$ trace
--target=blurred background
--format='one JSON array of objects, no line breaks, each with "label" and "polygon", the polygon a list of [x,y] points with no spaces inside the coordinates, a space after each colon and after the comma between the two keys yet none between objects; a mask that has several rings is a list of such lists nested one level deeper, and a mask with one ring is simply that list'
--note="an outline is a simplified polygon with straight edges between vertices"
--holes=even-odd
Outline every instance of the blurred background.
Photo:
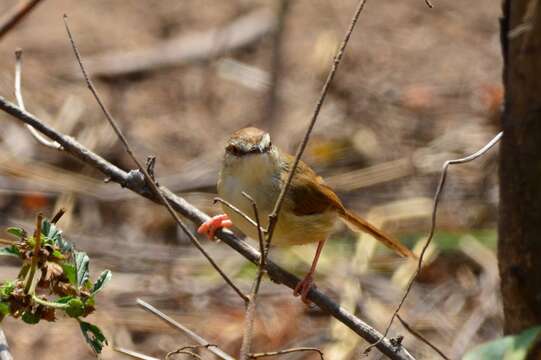
[{"label": "blurred background", "polygon": [[[44,0],[28,17],[0,41],[0,95],[13,100],[14,49],[23,48],[23,92],[27,110],[124,169],[134,168],[81,78],[61,19],[64,12],[86,63],[106,104],[119,122],[140,159],[156,155],[158,181],[211,215],[221,210],[212,204],[224,143],[231,132],[250,124],[270,131],[274,143],[293,153],[304,133],[335,52],[350,21],[356,0],[290,0],[284,9],[278,0],[179,1],[167,0],[84,1]],[[421,0],[397,1],[368,1],[349,45],[304,157],[329,183],[349,207],[419,251],[428,232],[433,196],[443,161],[475,152],[497,133],[502,93],[498,23],[499,3],[489,0],[434,1],[432,10]],[[104,329],[110,343],[156,357],[194,342],[134,305],[139,296],[231,354],[238,354],[243,332],[244,305],[190,243],[165,210],[114,184],[106,184],[97,172],[66,155],[39,145],[18,121],[0,113],[0,225],[31,228],[37,211],[50,216],[61,206],[69,210],[59,224],[68,238],[91,256],[93,275],[109,267],[114,279],[98,298],[98,310],[90,319]],[[475,162],[451,169],[438,214],[438,226],[426,265],[401,312],[402,318],[454,359],[475,345],[503,334],[495,249],[496,243],[497,173],[496,150]],[[358,236],[340,226],[325,247],[316,277],[319,288],[363,319],[383,331],[413,272],[416,264],[399,258],[366,236]],[[253,351],[260,352],[296,346],[316,346],[330,359],[358,359],[367,344],[323,312],[304,306],[289,290],[264,278],[258,310]],[[94,359],[72,319],[30,326],[9,318],[2,322],[15,359]],[[248,292],[257,269],[224,244],[204,241],[205,247],[244,291]],[[271,250],[271,258],[300,276],[307,271],[316,245]],[[397,319],[388,336],[404,336],[404,343],[418,359],[435,359],[438,355],[406,331]],[[0,257],[0,280],[16,278],[18,263]],[[298,353],[281,357],[285,359],[318,359],[318,354]],[[21,1],[2,0],[0,14],[5,14]],[[108,347],[101,357],[105,359],[127,358]],[[366,358],[382,358],[374,350]]]}]

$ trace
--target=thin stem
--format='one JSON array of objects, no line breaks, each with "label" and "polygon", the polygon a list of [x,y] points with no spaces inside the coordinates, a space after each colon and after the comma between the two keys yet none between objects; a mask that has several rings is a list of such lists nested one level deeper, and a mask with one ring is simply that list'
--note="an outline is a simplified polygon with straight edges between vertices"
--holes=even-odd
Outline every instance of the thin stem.
[{"label": "thin stem", "polygon": [[302,347],[296,347],[298,348],[293,348],[276,351],[260,353],[256,353],[252,354],[249,355],[251,359],[263,358],[264,357],[278,356],[291,353],[298,352],[317,352],[319,355],[321,360],[325,360],[323,352],[318,348]]},{"label": "thin stem", "polygon": [[397,315],[398,320],[399,320],[406,330],[407,330],[413,335],[430,347],[442,357],[442,358],[446,360],[450,360],[450,358],[445,355],[442,351],[417,331],[410,326],[407,322],[400,317],[400,315]]},{"label": "thin stem", "polygon": [[234,358],[226,353],[216,346],[212,344],[207,341],[202,337],[162,312],[153,306],[144,301],[138,298],[135,302],[145,310],[153,314],[159,318],[164,321],[172,327],[183,332],[195,341],[213,353],[221,359],[226,360],[235,360]]},{"label": "thin stem", "polygon": [[243,338],[240,353],[240,360],[248,360],[253,337],[253,329],[256,310],[257,298],[266,263],[266,256],[267,254],[264,247],[263,233],[260,224],[260,220],[257,205],[255,201],[251,196],[244,192],[241,194],[251,202],[258,231],[258,236],[260,248],[260,260],[256,277],[253,285],[249,303],[246,310],[245,317],[245,322]]},{"label": "thin stem", "polygon": [[34,235],[35,244],[33,254],[29,271],[26,281],[24,289],[25,294],[29,294],[36,270],[38,264],[41,246],[41,227],[43,216],[40,212],[37,217],[36,222],[36,227]]},{"label": "thin stem", "polygon": [[[23,97],[21,88],[22,76],[22,49],[17,49],[15,52],[16,61],[15,66],[15,73],[14,90],[16,99],[18,104],[21,109],[26,110]],[[45,146],[58,150],[62,149],[61,145],[55,141],[51,141],[46,138],[40,133],[30,125],[26,124],[27,128],[33,137],[40,143]]]},{"label": "thin stem", "polygon": [[12,12],[8,14],[6,18],[1,21],[0,25],[0,39],[5,35],[26,17],[42,0],[31,0],[24,4],[20,5]]},{"label": "thin stem", "polygon": [[107,120],[122,143],[126,152],[127,152],[138,168],[144,175],[146,183],[151,189],[168,211],[185,234],[189,237],[191,241],[222,277],[227,284],[243,299],[246,304],[250,299],[237,287],[221,269],[211,256],[204,249],[193,233],[187,227],[163,195],[154,179],[150,175],[145,167],[139,161],[134,154],[126,138],[110,113],[101,100],[96,89],[93,84],[88,75],[83,64],[80,54],[69,28],[66,15],[64,15],[64,21],[67,33],[77,60],[87,85],[105,116]]},{"label": "thin stem", "polygon": [[33,301],[41,305],[50,307],[58,309],[65,309],[69,307],[69,305],[67,304],[62,304],[48,301],[40,298],[34,294],[32,296]]}]

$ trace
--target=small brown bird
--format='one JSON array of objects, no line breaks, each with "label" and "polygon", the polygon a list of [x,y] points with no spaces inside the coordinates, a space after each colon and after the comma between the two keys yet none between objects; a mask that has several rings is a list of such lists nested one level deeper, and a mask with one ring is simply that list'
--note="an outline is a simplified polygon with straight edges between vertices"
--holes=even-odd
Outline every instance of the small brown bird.
[{"label": "small brown bird", "polygon": [[[346,208],[331,188],[304,162],[300,161],[293,177],[277,221],[272,241],[272,245],[281,246],[297,245],[318,242],[318,246],[310,270],[294,291],[295,296],[301,295],[304,302],[313,283],[313,277],[322,248],[333,229],[337,219],[342,219],[353,231],[366,232],[403,256],[415,257],[411,250]],[[272,211],[279,194],[287,179],[294,157],[280,150],[272,144],[268,133],[253,127],[247,127],[233,133],[227,144],[217,186],[219,196],[234,205],[247,215],[252,214],[252,204],[241,193],[246,192],[255,200],[259,213],[262,227],[267,228],[269,215]],[[252,239],[258,239],[257,227],[226,206],[223,206],[224,214],[213,217],[199,227],[198,232],[213,238],[218,228],[235,226]]]}]

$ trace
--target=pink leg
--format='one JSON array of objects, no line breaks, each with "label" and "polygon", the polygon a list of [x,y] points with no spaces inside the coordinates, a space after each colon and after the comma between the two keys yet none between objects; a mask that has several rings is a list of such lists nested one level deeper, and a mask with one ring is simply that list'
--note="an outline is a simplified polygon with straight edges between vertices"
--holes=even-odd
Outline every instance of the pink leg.
[{"label": "pink leg", "polygon": [[208,220],[202,224],[200,226],[197,231],[198,233],[207,235],[208,238],[212,240],[214,237],[217,230],[223,228],[228,228],[233,226],[232,222],[226,214],[223,214],[212,217]]},{"label": "pink leg", "polygon": [[325,241],[319,241],[317,249],[311,267],[304,279],[299,282],[294,290],[294,295],[296,296],[301,295],[302,301],[306,304],[310,303],[307,298],[308,293],[313,286],[314,281],[313,280],[313,274],[315,273],[317,264],[322,250],[325,243]]}]

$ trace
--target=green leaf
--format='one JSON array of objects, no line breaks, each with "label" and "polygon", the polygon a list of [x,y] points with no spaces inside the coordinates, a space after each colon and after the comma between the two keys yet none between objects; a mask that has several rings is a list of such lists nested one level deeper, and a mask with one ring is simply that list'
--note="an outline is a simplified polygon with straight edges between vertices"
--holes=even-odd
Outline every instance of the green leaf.
[{"label": "green leaf", "polygon": [[25,232],[22,228],[14,227],[10,227],[5,231],[10,234],[20,239],[24,237],[25,233]]},{"label": "green leaf", "polygon": [[50,223],[48,219],[44,219],[42,223],[42,229],[41,231],[44,236],[53,241],[53,243],[59,247],[60,251],[64,253],[70,252],[74,249],[71,244],[63,239],[62,232],[61,230],[57,228],[54,224]]},{"label": "green leaf", "polygon": [[84,252],[80,252],[76,251],[74,254],[75,260],[75,264],[77,279],[77,284],[78,288],[83,287],[89,278],[89,259],[88,255]]},{"label": "green leaf", "polygon": [[533,346],[535,342],[540,340],[541,326],[537,326],[528,329],[519,334],[520,335],[513,336],[514,340],[512,345],[508,348],[504,355],[504,360],[521,360],[526,359],[529,351]]},{"label": "green leaf", "polygon": [[15,284],[13,282],[7,281],[0,286],[0,297],[5,299],[9,297],[15,288]]},{"label": "green leaf", "polygon": [[68,263],[63,263],[62,266],[64,274],[68,280],[72,285],[77,285],[77,273],[75,265]]},{"label": "green leaf", "polygon": [[10,314],[10,307],[9,303],[2,301],[0,301],[0,314],[3,316]]},{"label": "green leaf", "polygon": [[65,259],[65,256],[58,250],[54,250],[52,254],[53,257],[59,259]]},{"label": "green leaf", "polygon": [[91,294],[94,295],[103,289],[107,283],[111,280],[112,276],[112,274],[110,270],[104,270],[100,275],[94,284],[94,285],[91,291]]},{"label": "green leaf", "polygon": [[97,326],[80,320],[80,327],[84,337],[87,342],[91,347],[95,353],[101,353],[103,346],[108,344],[107,340],[100,329]]},{"label": "green leaf", "polygon": [[68,302],[76,297],[69,295],[67,296],[66,296],[59,298],[54,301],[55,303],[64,304],[70,303]]},{"label": "green leaf", "polygon": [[66,303],[70,306],[64,310],[71,317],[77,318],[78,317],[84,314],[85,307],[81,299],[77,298],[72,298]]},{"label": "green leaf", "polygon": [[15,246],[13,245],[11,246],[0,248],[0,256],[7,256],[20,257],[20,253],[18,248]]},{"label": "green leaf", "polygon": [[40,320],[41,319],[40,316],[36,314],[29,311],[25,311],[22,316],[21,318],[25,323],[30,324],[37,324]]},{"label": "green leaf", "polygon": [[464,356],[463,360],[522,360],[526,359],[528,351],[535,342],[535,340],[541,335],[541,326],[531,328],[517,335],[511,336],[507,336],[488,342],[477,347],[470,351]]}]

